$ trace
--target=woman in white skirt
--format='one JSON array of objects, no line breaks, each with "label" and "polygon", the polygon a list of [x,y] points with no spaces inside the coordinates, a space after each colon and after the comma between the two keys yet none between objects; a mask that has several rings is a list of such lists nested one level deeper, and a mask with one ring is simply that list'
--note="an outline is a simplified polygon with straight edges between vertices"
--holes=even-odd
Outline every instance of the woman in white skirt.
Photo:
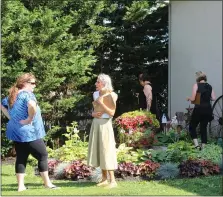
[{"label": "woman in white skirt", "polygon": [[[113,88],[112,86],[111,79],[108,75],[100,74],[97,79],[96,84],[95,82],[96,88],[96,92],[94,92],[93,97],[94,101],[93,102],[94,110],[92,113],[92,117],[94,117],[91,127],[89,139],[88,152],[88,165],[95,167],[100,167],[102,171],[102,180],[96,185],[101,186],[105,186],[108,188],[113,188],[118,186],[115,180],[114,171],[117,167],[117,160],[115,142],[114,133],[112,125],[112,118],[114,115],[116,108],[117,94],[113,92]],[[107,173],[108,175],[109,173],[110,181],[108,181]]]}]

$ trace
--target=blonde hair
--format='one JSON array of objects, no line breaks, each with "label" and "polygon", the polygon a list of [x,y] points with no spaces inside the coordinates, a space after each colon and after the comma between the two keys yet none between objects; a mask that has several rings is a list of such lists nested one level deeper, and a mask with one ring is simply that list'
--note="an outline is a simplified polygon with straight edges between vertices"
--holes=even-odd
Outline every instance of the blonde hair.
[{"label": "blonde hair", "polygon": [[99,80],[101,81],[104,86],[102,89],[103,91],[107,91],[112,92],[113,90],[113,88],[110,76],[102,73],[103,74],[99,74],[98,79]]},{"label": "blonde hair", "polygon": [[9,89],[9,106],[12,107],[15,101],[18,94],[18,91],[24,87],[25,83],[29,82],[32,79],[36,79],[34,75],[30,73],[25,73],[21,75],[17,78],[17,79],[15,84]]},{"label": "blonde hair", "polygon": [[207,77],[205,73],[201,71],[199,71],[195,73],[196,77],[196,81],[199,82],[203,80],[206,82],[207,81]]}]

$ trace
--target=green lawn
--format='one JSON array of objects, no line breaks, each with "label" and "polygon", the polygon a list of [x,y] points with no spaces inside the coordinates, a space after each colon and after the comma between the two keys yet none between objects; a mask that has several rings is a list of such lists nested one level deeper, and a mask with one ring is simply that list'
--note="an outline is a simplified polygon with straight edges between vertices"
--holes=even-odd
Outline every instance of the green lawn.
[{"label": "green lawn", "polygon": [[2,196],[11,195],[20,195],[24,196],[28,195],[33,196],[38,195],[51,195],[55,196],[57,195],[62,196],[67,195],[71,196],[92,195],[121,195],[127,196],[130,195],[171,195],[171,196],[175,195],[180,196],[180,195],[215,196],[222,196],[222,176],[214,176],[198,178],[188,179],[179,179],[164,181],[149,181],[151,182],[143,181],[138,182],[128,181],[122,181],[118,182],[118,187],[114,189],[109,190],[102,188],[95,187],[95,183],[90,182],[86,183],[80,183],[72,181],[68,181],[58,180],[53,181],[56,185],[62,188],[58,190],[54,190],[46,189],[43,187],[41,178],[34,175],[33,168],[28,165],[25,180],[26,185],[29,189],[25,191],[17,193],[17,189],[16,178],[14,174],[14,165],[2,165]]}]

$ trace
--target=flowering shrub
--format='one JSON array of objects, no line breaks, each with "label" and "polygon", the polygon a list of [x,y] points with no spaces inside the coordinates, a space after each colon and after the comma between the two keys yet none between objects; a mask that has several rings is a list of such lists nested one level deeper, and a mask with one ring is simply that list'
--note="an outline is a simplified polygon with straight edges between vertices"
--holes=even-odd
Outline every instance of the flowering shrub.
[{"label": "flowering shrub", "polygon": [[119,139],[120,143],[127,143],[128,145],[129,146],[138,148],[141,147],[147,146],[152,146],[155,142],[155,135],[154,130],[159,127],[159,121],[157,120],[155,115],[150,113],[150,112],[140,110],[136,110],[138,111],[127,112],[116,118],[114,122],[119,132]]}]

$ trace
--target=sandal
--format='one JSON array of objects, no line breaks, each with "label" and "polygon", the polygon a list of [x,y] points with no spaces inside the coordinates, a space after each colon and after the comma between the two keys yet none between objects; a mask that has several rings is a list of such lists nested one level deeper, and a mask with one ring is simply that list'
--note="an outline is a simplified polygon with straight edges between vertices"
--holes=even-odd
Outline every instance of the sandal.
[{"label": "sandal", "polygon": [[116,182],[112,182],[104,188],[109,189],[116,188],[117,187],[117,183]]},{"label": "sandal", "polygon": [[97,186],[100,186],[98,187],[102,186],[103,187],[108,185],[109,184],[107,180],[103,181],[102,181],[97,184]]},{"label": "sandal", "polygon": [[49,187],[47,186],[45,186],[45,188],[50,189],[59,189],[61,188],[54,185],[53,185]]}]

